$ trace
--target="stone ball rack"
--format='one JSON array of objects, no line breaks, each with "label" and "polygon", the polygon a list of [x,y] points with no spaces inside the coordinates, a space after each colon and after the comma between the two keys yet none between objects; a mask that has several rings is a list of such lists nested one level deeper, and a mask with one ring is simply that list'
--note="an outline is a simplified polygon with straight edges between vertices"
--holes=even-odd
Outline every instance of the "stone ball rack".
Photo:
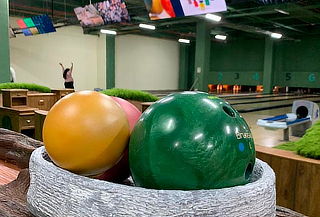
[{"label": "stone ball rack", "polygon": [[31,156],[29,168],[31,180],[29,189],[27,195],[27,202],[29,210],[36,216],[42,217],[47,216],[53,216],[57,217],[68,216],[99,217],[112,216],[201,216],[248,216],[252,217],[257,216],[276,216],[276,206],[275,175],[272,169],[265,163],[261,160],[257,159],[251,180],[248,184],[241,186],[220,189],[188,191],[176,190],[160,190],[148,189],[103,181],[77,175],[56,166],[52,163],[47,155],[44,146],[35,150]]}]

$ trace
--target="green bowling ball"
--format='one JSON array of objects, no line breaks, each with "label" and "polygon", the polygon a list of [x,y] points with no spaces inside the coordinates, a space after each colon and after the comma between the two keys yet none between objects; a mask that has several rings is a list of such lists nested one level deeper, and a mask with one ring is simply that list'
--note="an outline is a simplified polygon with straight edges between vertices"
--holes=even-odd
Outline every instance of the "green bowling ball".
[{"label": "green bowling ball", "polygon": [[129,160],[132,176],[136,185],[144,188],[161,189],[175,189],[188,190],[221,188],[242,185],[249,182],[255,162],[255,151],[254,142],[249,128],[245,121],[235,109],[231,107],[229,103],[219,98],[200,92],[181,92],[183,93],[172,94],[158,101],[147,109],[140,118],[131,135],[129,147]]}]

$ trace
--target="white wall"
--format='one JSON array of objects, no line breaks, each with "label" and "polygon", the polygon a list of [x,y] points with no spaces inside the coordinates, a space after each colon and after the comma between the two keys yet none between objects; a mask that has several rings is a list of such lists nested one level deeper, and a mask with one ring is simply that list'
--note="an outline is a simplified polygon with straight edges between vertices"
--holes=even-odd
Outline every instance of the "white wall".
[{"label": "white wall", "polygon": [[[15,38],[10,39],[10,48],[11,64],[15,69],[17,78],[17,82],[37,83],[52,88],[64,88],[64,82],[61,69],[58,63],[62,62],[66,67],[70,67],[70,63],[74,62],[74,72],[75,88],[78,90],[92,90],[95,88],[105,88],[106,82],[106,43],[105,35],[98,36],[88,35],[84,35],[81,27],[77,26],[68,26],[70,27],[58,28],[56,33],[25,37],[22,33]],[[174,41],[134,35],[116,36],[116,87],[134,89],[150,90],[163,89],[178,89],[179,54],[179,50],[178,43]],[[12,27],[17,27],[16,22],[17,18],[10,17],[10,23]]]},{"label": "white wall", "polygon": [[179,47],[178,42],[170,40],[162,39],[133,35],[116,36],[116,65],[115,63],[116,70],[115,79],[116,87],[123,88],[133,89],[152,90],[165,89],[169,90],[178,89],[179,58]]},{"label": "white wall", "polygon": [[[75,88],[78,90],[90,89],[91,90],[97,86],[98,75],[98,58],[98,54],[103,55],[103,52],[97,52],[98,49],[104,49],[99,47],[99,41],[102,40],[98,36],[84,35],[81,27],[71,26],[72,27],[61,28],[57,29],[57,32],[48,34],[25,37],[24,35],[17,35],[17,38],[10,39],[10,48],[11,64],[15,69],[17,78],[17,82],[22,82],[35,83],[47,86],[51,88],[64,88],[64,81],[62,75],[62,71],[58,63],[62,62],[66,67],[70,67],[72,61],[74,64],[73,76],[75,81]],[[18,26],[15,23],[16,18],[10,18],[10,23],[13,27]],[[103,71],[103,67],[99,67],[99,71]],[[106,65],[105,64],[100,61],[100,64]]]}]

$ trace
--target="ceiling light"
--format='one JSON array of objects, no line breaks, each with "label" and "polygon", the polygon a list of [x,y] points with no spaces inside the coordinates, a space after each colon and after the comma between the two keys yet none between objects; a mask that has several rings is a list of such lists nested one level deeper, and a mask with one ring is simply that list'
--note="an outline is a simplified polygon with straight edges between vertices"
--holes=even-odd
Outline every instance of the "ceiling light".
[{"label": "ceiling light", "polygon": [[278,33],[271,33],[271,37],[277,39],[278,39],[282,38],[282,34]]},{"label": "ceiling light", "polygon": [[144,24],[139,24],[139,27],[142,28],[151,30],[155,30],[156,27],[152,25]]},{"label": "ceiling light", "polygon": [[101,29],[100,32],[104,34],[117,35],[117,32],[112,30]]},{"label": "ceiling light", "polygon": [[215,39],[222,40],[226,40],[227,36],[225,35],[215,35]]},{"label": "ceiling light", "polygon": [[190,42],[190,40],[186,39],[179,39],[178,42],[183,43],[189,44]]},{"label": "ceiling light", "polygon": [[291,14],[288,12],[283,10],[277,9],[273,9],[276,11],[283,14],[287,15]]},{"label": "ceiling light", "polygon": [[220,16],[213,14],[206,14],[205,17],[206,18],[210,20],[212,20],[216,22],[220,22],[221,20],[221,16]]}]

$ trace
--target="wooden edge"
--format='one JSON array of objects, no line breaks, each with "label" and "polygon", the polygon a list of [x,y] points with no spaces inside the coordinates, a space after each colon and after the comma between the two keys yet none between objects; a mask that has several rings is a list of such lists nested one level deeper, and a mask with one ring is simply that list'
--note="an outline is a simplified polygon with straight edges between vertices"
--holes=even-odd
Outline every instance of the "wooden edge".
[{"label": "wooden edge", "polygon": [[45,117],[48,113],[48,111],[44,110],[35,110],[35,114],[44,115]]},{"label": "wooden edge", "polygon": [[297,161],[302,161],[308,163],[319,165],[320,165],[320,160],[312,159],[308,158],[298,155],[291,151],[282,150],[274,148],[266,147],[258,145],[255,146],[256,152],[273,155],[278,157],[283,158],[289,159]]},{"label": "wooden edge", "polygon": [[17,106],[13,107],[1,107],[1,109],[15,112],[35,112],[33,111],[38,109],[36,108],[34,108],[26,106]]},{"label": "wooden edge", "polygon": [[75,93],[75,89],[69,88],[66,88],[62,89],[51,89],[52,92],[63,91],[74,91]]},{"label": "wooden edge", "polygon": [[53,93],[28,93],[27,96],[29,97],[44,96],[54,96],[57,94]]},{"label": "wooden edge", "polygon": [[277,211],[276,217],[305,217],[305,215],[299,213],[291,210],[290,209],[279,206],[276,207],[276,213]]},{"label": "wooden edge", "polygon": [[28,89],[1,89],[1,92],[6,92],[17,91],[21,91],[28,92]]}]

